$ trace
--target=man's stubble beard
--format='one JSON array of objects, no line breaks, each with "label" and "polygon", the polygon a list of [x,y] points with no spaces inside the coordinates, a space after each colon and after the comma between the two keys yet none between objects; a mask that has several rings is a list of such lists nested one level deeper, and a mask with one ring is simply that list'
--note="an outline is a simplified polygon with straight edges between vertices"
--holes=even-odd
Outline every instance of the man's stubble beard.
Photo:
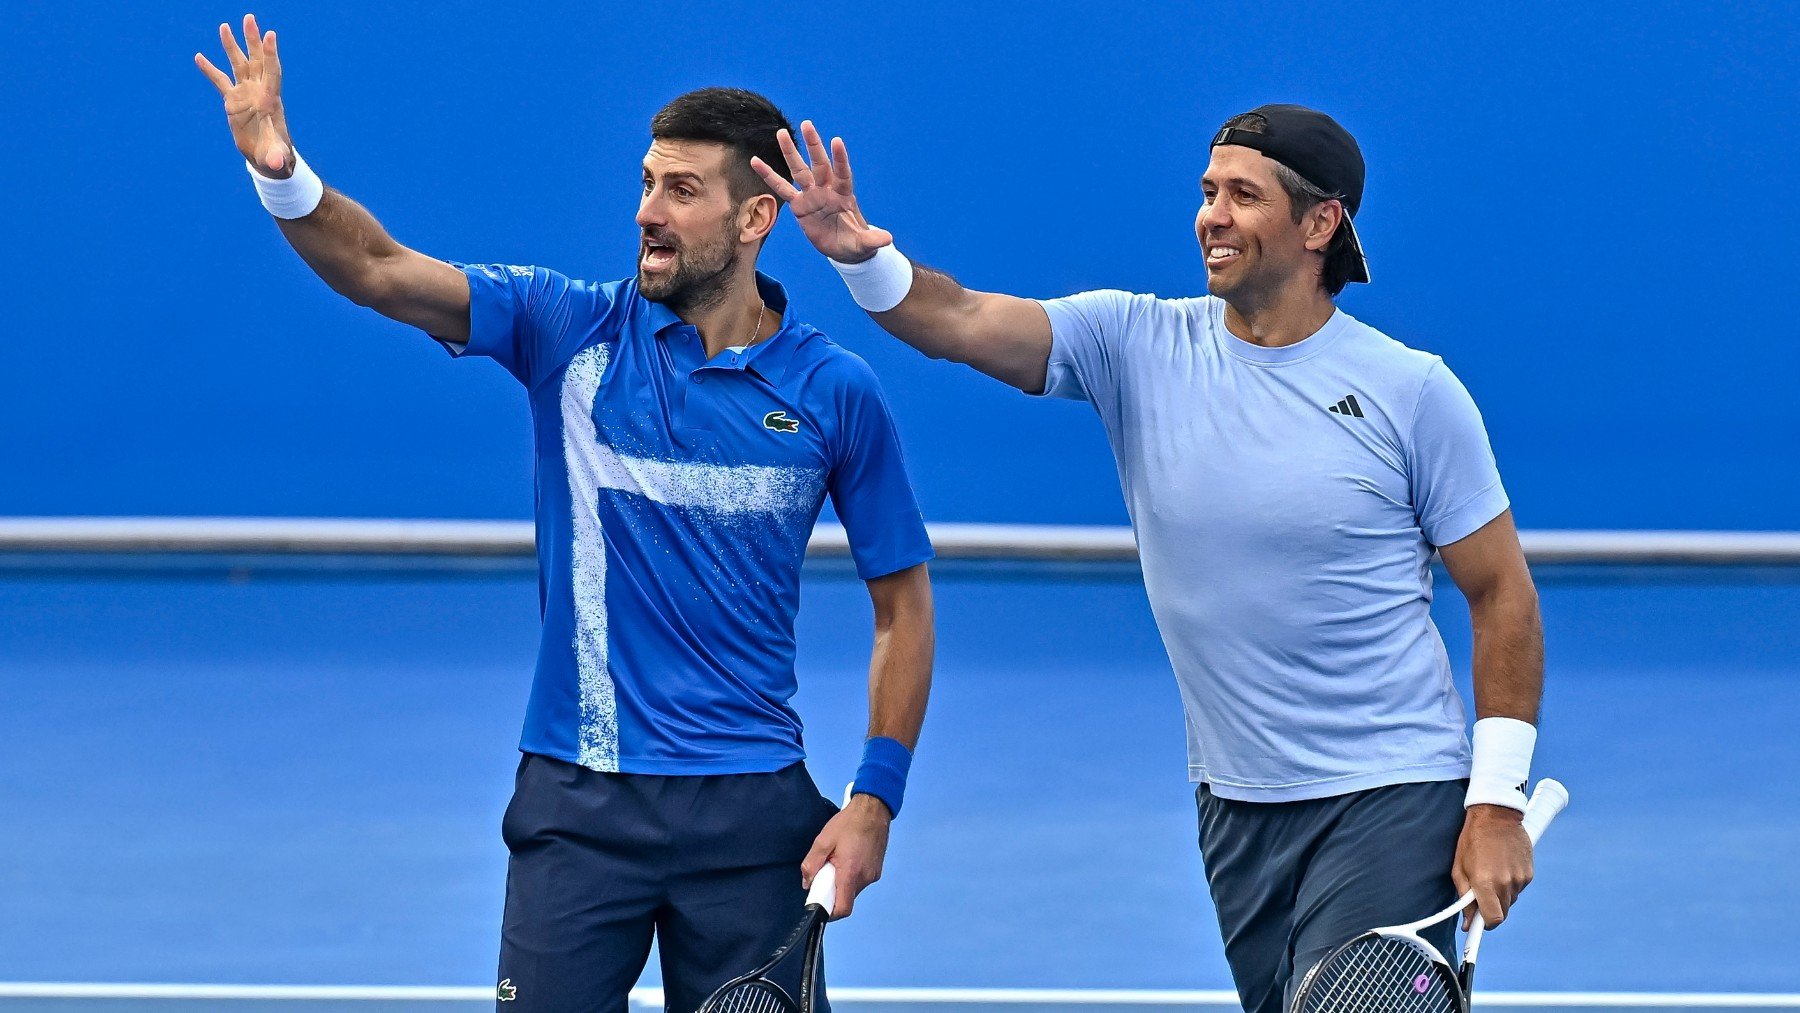
[{"label": "man's stubble beard", "polygon": [[1232,283],[1225,286],[1215,286],[1209,275],[1208,282],[1208,292],[1244,314],[1259,312],[1273,304],[1284,288],[1288,278],[1266,263],[1259,263],[1254,270],[1245,272]]},{"label": "man's stubble beard", "polygon": [[717,243],[706,247],[677,250],[678,266],[673,274],[665,278],[647,277],[640,268],[638,276],[639,291],[648,300],[666,305],[678,315],[682,316],[712,308],[723,302],[727,295],[728,282],[741,254],[728,225],[717,238]]}]

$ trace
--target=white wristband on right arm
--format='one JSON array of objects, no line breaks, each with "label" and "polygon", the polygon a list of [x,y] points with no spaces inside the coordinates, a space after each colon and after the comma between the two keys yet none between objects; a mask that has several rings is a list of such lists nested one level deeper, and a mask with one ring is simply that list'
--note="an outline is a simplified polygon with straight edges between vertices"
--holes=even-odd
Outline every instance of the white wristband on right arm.
[{"label": "white wristband on right arm", "polygon": [[884,312],[892,309],[905,299],[912,285],[914,271],[909,260],[891,244],[879,249],[873,257],[860,263],[848,264],[831,260],[833,266],[843,278],[855,302],[862,308],[870,312]]},{"label": "white wristband on right arm", "polygon": [[1472,737],[1473,765],[1464,807],[1480,804],[1493,804],[1525,811],[1528,803],[1525,791],[1537,735],[1535,726],[1527,722],[1505,717],[1492,717],[1476,720]]},{"label": "white wristband on right arm", "polygon": [[266,176],[247,160],[245,164],[264,207],[273,216],[283,219],[297,219],[311,214],[322,200],[324,189],[322,181],[295,150],[295,170],[287,179],[276,179]]}]

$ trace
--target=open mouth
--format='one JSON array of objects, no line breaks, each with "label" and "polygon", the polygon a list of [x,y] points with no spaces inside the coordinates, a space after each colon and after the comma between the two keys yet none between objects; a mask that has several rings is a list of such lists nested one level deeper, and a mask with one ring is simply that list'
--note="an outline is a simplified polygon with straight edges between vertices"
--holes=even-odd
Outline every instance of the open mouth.
[{"label": "open mouth", "polygon": [[1209,267],[1217,266],[1231,262],[1242,255],[1242,249],[1235,247],[1221,244],[1210,247],[1206,254],[1206,262]]},{"label": "open mouth", "polygon": [[647,271],[659,271],[668,268],[676,258],[676,253],[673,248],[652,240],[644,240],[643,251],[640,262],[643,269]]}]

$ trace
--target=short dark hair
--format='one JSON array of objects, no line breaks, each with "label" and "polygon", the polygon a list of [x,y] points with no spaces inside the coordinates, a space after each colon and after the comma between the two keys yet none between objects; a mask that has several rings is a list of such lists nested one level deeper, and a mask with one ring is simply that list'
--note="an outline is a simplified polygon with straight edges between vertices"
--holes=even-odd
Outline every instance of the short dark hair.
[{"label": "short dark hair", "polygon": [[749,164],[750,157],[757,156],[787,179],[791,176],[775,135],[779,129],[793,130],[786,117],[767,97],[742,88],[710,87],[686,93],[669,102],[650,120],[652,139],[723,143],[730,151],[728,183],[731,197],[738,202],[771,191]]},{"label": "short dark hair", "polygon": [[[1350,239],[1350,229],[1341,221],[1324,250],[1325,259],[1320,282],[1330,295],[1336,296],[1345,288],[1355,272],[1358,258]],[[1275,176],[1290,200],[1293,221],[1298,224],[1308,212],[1326,200],[1343,200],[1342,193],[1328,193],[1313,184],[1287,165],[1271,159],[1275,163]],[[1238,129],[1259,133],[1265,130],[1268,121],[1257,113],[1244,113],[1224,123],[1224,129]]]}]

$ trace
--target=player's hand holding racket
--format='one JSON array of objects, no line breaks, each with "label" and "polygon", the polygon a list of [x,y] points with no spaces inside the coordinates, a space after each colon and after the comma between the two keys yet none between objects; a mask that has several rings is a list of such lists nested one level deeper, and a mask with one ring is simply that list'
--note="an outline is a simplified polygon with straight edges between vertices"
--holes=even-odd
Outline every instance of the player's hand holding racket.
[{"label": "player's hand holding racket", "polygon": [[835,869],[836,891],[833,919],[849,916],[861,891],[881,877],[892,817],[885,805],[872,795],[847,794],[844,805],[819,833],[802,865],[802,874],[824,867],[828,861]]},{"label": "player's hand holding racket", "polygon": [[[759,967],[725,983],[700,1005],[699,1013],[814,1013],[824,926],[831,919],[848,915],[857,893],[880,875],[881,858],[885,851],[889,816],[884,805],[872,797],[853,794],[854,785],[846,789],[844,806],[819,835],[802,868],[817,866],[809,886],[802,918],[779,948]],[[800,950],[801,972],[798,998],[789,995],[770,975],[792,957]],[[864,864],[872,852],[874,864],[853,882],[840,875],[838,861]],[[872,803],[874,811],[861,808]]]},{"label": "player's hand holding racket", "polygon": [[[1459,970],[1453,971],[1447,959],[1419,935],[1420,931],[1459,914],[1476,899],[1472,889],[1445,909],[1413,923],[1373,929],[1346,942],[1309,970],[1297,990],[1291,1013],[1468,1013],[1473,971],[1485,926],[1479,914],[1474,915]],[[1538,782],[1522,824],[1534,847],[1556,815],[1568,804],[1568,793],[1559,782],[1547,779]]]},{"label": "player's hand holding racket", "polygon": [[[724,984],[702,1003],[698,1013],[813,1013],[817,989],[818,966],[824,927],[832,915],[838,872],[832,864],[826,862],[814,877],[801,919],[784,942],[763,965]],[[798,998],[792,996],[769,976],[793,956],[796,949],[800,949],[802,965]]]}]

